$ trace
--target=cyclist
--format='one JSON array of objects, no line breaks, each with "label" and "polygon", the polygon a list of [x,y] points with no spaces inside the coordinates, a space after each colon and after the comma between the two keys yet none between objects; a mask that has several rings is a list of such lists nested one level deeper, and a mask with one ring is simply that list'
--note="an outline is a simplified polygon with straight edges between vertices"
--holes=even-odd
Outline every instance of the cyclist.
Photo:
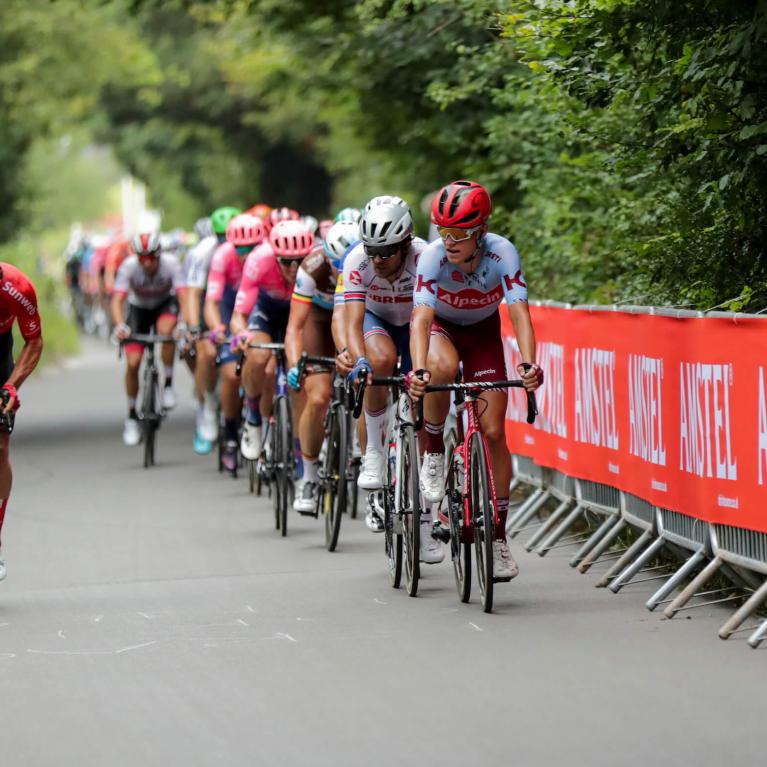
[{"label": "cyclist", "polygon": [[264,224],[266,229],[267,236],[271,230],[279,221],[288,220],[300,220],[300,214],[295,210],[285,207],[272,209],[264,220]]},{"label": "cyclist", "polygon": [[271,206],[264,203],[258,203],[244,211],[246,212],[259,217],[265,222],[268,218],[272,210]]},{"label": "cyclist", "polygon": [[[131,242],[132,255],[123,262],[116,275],[111,305],[111,312],[114,329],[113,334],[116,340],[126,339],[132,334],[147,334],[154,328],[159,335],[170,335],[176,325],[178,310],[176,291],[180,289],[180,264],[176,256],[161,252],[159,235],[155,233],[142,233],[135,236]],[[136,406],[139,387],[139,370],[144,348],[141,344],[127,343],[125,347],[126,360],[125,390],[127,395],[128,415],[124,425],[123,440],[127,446],[137,446],[141,437]],[[162,407],[167,410],[176,407],[176,399],[172,384],[175,344],[163,343],[161,355],[164,371]],[[128,314],[126,319],[125,307],[127,299]]]},{"label": "cyclist", "polygon": [[[40,358],[43,346],[41,322],[37,306],[36,292],[32,282],[22,271],[8,263],[0,262],[0,379],[3,383],[0,389],[3,399],[0,405],[0,415],[2,422],[0,426],[0,528],[1,532],[12,484],[12,471],[9,457],[10,436],[16,411],[20,404],[17,390],[36,367]],[[17,319],[25,345],[14,365],[12,326]],[[6,566],[0,549],[0,580],[4,579],[7,573]]]},{"label": "cyclist", "polygon": [[348,221],[355,223],[359,223],[361,216],[361,212],[358,208],[346,207],[337,212],[335,218],[335,222]]},{"label": "cyclist", "polygon": [[211,262],[215,251],[226,243],[226,228],[231,220],[241,212],[238,208],[228,206],[213,210],[210,219],[210,233],[203,220],[194,225],[200,239],[187,255],[188,266],[186,272],[187,294],[184,306],[186,313],[185,318],[190,334],[190,338],[195,344],[195,382],[198,398],[195,435],[193,445],[195,452],[201,455],[210,453],[218,432],[217,403],[215,392],[217,373],[215,363],[216,351],[201,335],[205,329],[204,316],[205,291]]},{"label": "cyclist", "polygon": [[270,232],[268,242],[264,242],[249,255],[245,264],[240,288],[237,294],[231,322],[231,330],[238,348],[245,353],[241,379],[245,394],[246,416],[240,448],[244,457],[249,460],[257,459],[261,449],[262,406],[266,416],[271,412],[271,397],[261,405],[262,395],[273,388],[274,369],[273,356],[268,350],[248,349],[248,343],[283,342],[290,312],[290,301],[294,288],[299,264],[314,246],[314,238],[310,228],[300,221],[285,220],[277,223]]},{"label": "cyclist", "polygon": [[[500,235],[489,233],[487,223],[491,210],[490,196],[484,187],[472,181],[460,180],[447,185],[438,192],[432,203],[432,218],[441,236],[425,249],[418,263],[411,334],[411,351],[415,374],[410,377],[410,393],[417,398],[424,396],[426,383],[449,383],[454,379],[462,362],[465,382],[498,380],[507,377],[500,324],[499,304],[505,296],[523,362],[531,364],[529,369],[517,368],[527,390],[535,390],[543,381],[543,372],[535,363],[535,338],[527,301],[527,290],[518,253],[512,243]],[[499,521],[493,549],[494,578],[508,581],[519,573],[507,543],[505,529],[511,473],[511,463],[505,437],[506,390],[494,390],[483,393],[484,410],[480,410],[480,420],[488,445],[496,489]],[[420,476],[420,486],[425,501],[437,503],[445,493],[444,423],[449,409],[449,397],[444,393],[429,393],[424,400],[423,458]]]},{"label": "cyclist", "polygon": [[[216,250],[209,269],[205,301],[205,319],[209,329],[209,342],[213,349],[226,338],[246,258],[264,239],[264,224],[259,217],[249,214],[241,214],[231,219],[226,229],[226,243]],[[222,461],[225,468],[233,472],[237,466],[238,432],[241,416],[240,381],[236,374],[236,354],[228,343],[218,353],[220,365],[221,381],[220,393],[224,422],[224,442],[222,454]]]}]

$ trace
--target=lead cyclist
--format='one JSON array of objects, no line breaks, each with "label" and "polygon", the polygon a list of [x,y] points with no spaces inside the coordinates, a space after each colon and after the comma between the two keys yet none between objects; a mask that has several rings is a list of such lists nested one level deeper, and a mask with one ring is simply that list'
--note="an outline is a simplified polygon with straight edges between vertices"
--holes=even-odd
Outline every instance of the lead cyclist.
[{"label": "lead cyclist", "polygon": [[[441,237],[428,245],[418,261],[411,335],[411,352],[415,373],[410,380],[410,396],[424,399],[423,459],[419,483],[425,501],[438,503],[445,494],[445,464],[443,431],[450,404],[449,392],[436,392],[424,395],[427,383],[443,384],[452,382],[463,362],[463,378],[466,383],[506,379],[506,371],[500,320],[499,305],[505,296],[523,362],[531,365],[526,371],[521,364],[517,370],[527,390],[534,391],[543,383],[543,372],[535,362],[536,348],[534,331],[529,312],[527,289],[517,251],[512,243],[500,235],[489,233],[487,222],[492,208],[489,194],[480,184],[460,179],[447,185],[436,194],[432,204],[432,219]],[[505,389],[487,391],[481,396],[486,405],[480,412],[481,427],[487,440],[497,497],[498,524],[493,549],[493,575],[496,580],[509,580],[518,574],[518,567],[509,550],[505,532],[511,471],[511,460],[505,437],[505,416],[508,394]]]}]

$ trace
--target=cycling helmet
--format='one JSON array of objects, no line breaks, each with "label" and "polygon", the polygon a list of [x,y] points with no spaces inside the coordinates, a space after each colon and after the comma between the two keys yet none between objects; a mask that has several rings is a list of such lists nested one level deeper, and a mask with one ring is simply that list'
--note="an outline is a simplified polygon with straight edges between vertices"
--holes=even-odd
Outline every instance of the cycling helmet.
[{"label": "cycling helmet", "polygon": [[319,234],[320,238],[324,240],[327,235],[327,233],[334,224],[334,221],[329,219],[324,219],[319,222]]},{"label": "cycling helmet", "polygon": [[432,220],[435,225],[446,227],[473,228],[484,223],[490,215],[492,208],[490,197],[486,189],[478,183],[466,180],[459,180],[444,186],[435,196],[432,203]]},{"label": "cycling helmet", "polygon": [[298,212],[292,209],[285,207],[273,209],[265,221],[267,233],[280,221],[289,220],[300,220],[300,216]]},{"label": "cycling helmet", "polygon": [[262,221],[259,217],[247,213],[243,213],[233,218],[226,227],[226,238],[228,242],[235,246],[253,246],[262,242],[264,238],[264,225]]},{"label": "cycling helmet", "polygon": [[360,238],[365,245],[377,246],[396,245],[412,235],[413,229],[413,222],[410,208],[406,202],[399,197],[385,195],[373,198],[366,205],[359,222]]},{"label": "cycling helmet", "polygon": [[210,217],[202,217],[197,220],[194,225],[194,230],[200,240],[204,239],[214,234]]},{"label": "cycling helmet", "polygon": [[263,203],[258,203],[250,208],[245,212],[259,217],[264,221],[267,219],[272,210],[271,206],[267,205]]},{"label": "cycling helmet", "polygon": [[305,256],[311,251],[315,244],[314,234],[306,224],[299,220],[284,220],[276,223],[269,234],[269,240],[276,257],[299,258]]},{"label": "cycling helmet", "polygon": [[340,268],[342,261],[344,255],[350,246],[359,240],[359,225],[351,221],[339,221],[333,225],[327,233],[324,243],[324,251],[334,267]]},{"label": "cycling helmet", "polygon": [[358,222],[361,217],[361,213],[359,209],[350,207],[346,207],[338,212],[335,217],[335,222],[347,221]]},{"label": "cycling helmet", "polygon": [[309,215],[305,215],[300,218],[311,230],[314,233],[316,233],[318,226],[318,220],[313,216]]},{"label": "cycling helmet", "polygon": [[228,223],[237,215],[241,213],[240,209],[233,207],[222,207],[222,208],[215,209],[211,215],[211,222],[214,233],[218,235],[225,235]]},{"label": "cycling helmet", "polygon": [[131,249],[138,257],[147,256],[159,256],[161,248],[160,235],[156,232],[150,233],[141,233],[134,236],[131,241]]}]

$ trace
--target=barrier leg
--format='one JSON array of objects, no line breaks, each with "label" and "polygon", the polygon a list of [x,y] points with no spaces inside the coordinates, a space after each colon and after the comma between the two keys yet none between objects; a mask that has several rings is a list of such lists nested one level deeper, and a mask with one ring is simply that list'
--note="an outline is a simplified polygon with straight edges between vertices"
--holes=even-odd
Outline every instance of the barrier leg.
[{"label": "barrier leg", "polygon": [[521,483],[519,478],[515,477],[511,480],[509,487],[509,494],[511,495],[514,491]]},{"label": "barrier leg", "polygon": [[767,580],[765,580],[760,587],[749,598],[723,625],[718,632],[718,636],[722,639],[727,639],[733,632],[739,628],[742,624],[767,598]]},{"label": "barrier leg", "polygon": [[517,520],[526,514],[528,508],[540,498],[544,491],[540,487],[531,493],[507,521],[506,528],[507,532],[517,525]]},{"label": "barrier leg", "polygon": [[551,529],[572,503],[571,499],[565,499],[560,504],[544,522],[525,544],[524,547],[529,553],[537,544]]},{"label": "barrier leg", "polygon": [[767,618],[764,621],[749,638],[748,642],[751,647],[755,649],[759,647],[760,643],[767,638]]},{"label": "barrier leg", "polygon": [[677,611],[685,605],[708,580],[719,570],[722,565],[722,558],[716,557],[710,562],[664,610],[664,615],[668,618],[673,618]]},{"label": "barrier leg", "polygon": [[627,526],[624,520],[619,518],[617,522],[607,533],[602,539],[580,563],[577,567],[578,571],[585,574],[589,569],[609,547],[618,536]]},{"label": "barrier leg", "polygon": [[663,547],[665,543],[662,538],[656,538],[650,546],[642,552],[636,560],[614,578],[608,587],[613,593],[616,593],[633,578],[646,563],[650,561],[655,554]]},{"label": "barrier leg", "polygon": [[647,610],[652,611],[668,597],[674,590],[679,585],[705,560],[706,556],[702,547],[693,553],[669,579],[650,597],[646,603]]},{"label": "barrier leg", "polygon": [[553,547],[557,540],[563,536],[575,522],[584,510],[582,504],[577,504],[570,513],[541,544],[537,547],[536,552],[541,556],[545,556],[548,551]]},{"label": "barrier leg", "polygon": [[645,547],[651,540],[653,536],[651,531],[645,530],[642,534],[610,567],[602,576],[595,586],[600,588],[606,586],[616,574],[621,572]]},{"label": "barrier leg", "polygon": [[507,523],[507,530],[510,538],[514,538],[521,530],[524,526],[539,510],[543,506],[550,496],[549,491],[545,490],[541,495],[526,511],[524,515],[517,518],[515,525],[510,527]]},{"label": "barrier leg", "polygon": [[571,567],[576,567],[585,557],[604,537],[619,520],[618,515],[609,515],[597,529],[581,546],[571,559],[569,563]]}]

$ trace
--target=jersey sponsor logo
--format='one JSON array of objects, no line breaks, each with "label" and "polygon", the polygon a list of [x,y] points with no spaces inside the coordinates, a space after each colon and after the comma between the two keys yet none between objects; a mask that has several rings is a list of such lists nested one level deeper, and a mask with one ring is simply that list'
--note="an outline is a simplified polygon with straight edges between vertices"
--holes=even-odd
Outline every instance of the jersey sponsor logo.
[{"label": "jersey sponsor logo", "polygon": [[411,303],[413,299],[411,295],[370,295],[369,298],[375,302],[384,304],[407,303]]},{"label": "jersey sponsor logo", "polygon": [[433,295],[435,295],[434,284],[437,281],[434,279],[428,280],[424,279],[422,275],[418,275],[416,287],[414,292],[419,292],[424,289]]},{"label": "jersey sponsor logo", "polygon": [[483,292],[475,289],[465,289],[455,292],[451,292],[439,287],[437,294],[437,299],[452,307],[459,309],[471,309],[489,306],[499,303],[503,296],[503,292],[500,285],[488,293]]},{"label": "jersey sponsor logo", "polygon": [[488,258],[498,263],[501,263],[502,259],[499,255],[493,252],[488,252],[484,255]]},{"label": "jersey sponsor logo", "polygon": [[464,275],[458,270],[454,270],[451,275],[451,279],[455,282],[460,283],[465,283]]},{"label": "jersey sponsor logo", "polygon": [[526,289],[527,285],[522,278],[522,274],[521,270],[518,270],[512,279],[508,275],[504,275],[503,277],[507,290],[512,290],[514,285],[517,285],[521,287]]},{"label": "jersey sponsor logo", "polygon": [[2,290],[23,307],[28,314],[33,315],[37,313],[36,306],[20,291],[10,282],[6,280],[3,284]]},{"label": "jersey sponsor logo", "polygon": [[362,280],[361,276],[360,271],[356,270],[350,271],[349,279],[350,283],[358,285],[362,284]]}]

